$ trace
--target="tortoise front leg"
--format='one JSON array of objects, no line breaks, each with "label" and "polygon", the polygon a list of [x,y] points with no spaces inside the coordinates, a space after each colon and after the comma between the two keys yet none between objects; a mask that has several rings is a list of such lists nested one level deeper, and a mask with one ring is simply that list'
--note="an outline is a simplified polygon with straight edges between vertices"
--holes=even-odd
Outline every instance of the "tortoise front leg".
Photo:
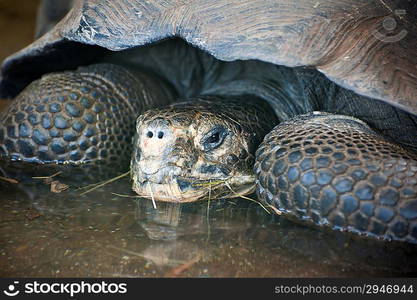
[{"label": "tortoise front leg", "polygon": [[147,74],[131,71],[121,66],[110,64],[97,64],[79,68],[74,71],[58,72],[45,75],[40,79],[35,81],[19,94],[9,107],[0,116],[0,157],[7,160],[41,163],[62,164],[77,164],[101,161],[116,163],[124,162],[127,166],[130,161],[132,148],[132,137],[134,132],[136,117],[146,109],[167,104],[173,100],[173,93],[165,83],[157,78]]},{"label": "tortoise front leg", "polygon": [[364,122],[351,117],[317,112],[300,116],[278,125],[265,139],[258,151],[255,169],[257,177],[257,191],[259,199],[275,207],[284,214],[318,225],[380,238],[405,241],[417,243],[417,155],[386,139],[372,130]]}]

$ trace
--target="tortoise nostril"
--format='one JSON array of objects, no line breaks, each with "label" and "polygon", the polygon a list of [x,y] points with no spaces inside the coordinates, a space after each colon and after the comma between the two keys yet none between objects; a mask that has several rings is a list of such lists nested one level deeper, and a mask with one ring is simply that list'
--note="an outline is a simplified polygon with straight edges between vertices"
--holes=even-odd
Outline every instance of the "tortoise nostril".
[{"label": "tortoise nostril", "polygon": [[153,132],[149,131],[147,133],[147,137],[150,138],[154,137],[153,136]]},{"label": "tortoise nostril", "polygon": [[158,138],[161,139],[163,138],[164,134],[161,130],[158,134]]}]

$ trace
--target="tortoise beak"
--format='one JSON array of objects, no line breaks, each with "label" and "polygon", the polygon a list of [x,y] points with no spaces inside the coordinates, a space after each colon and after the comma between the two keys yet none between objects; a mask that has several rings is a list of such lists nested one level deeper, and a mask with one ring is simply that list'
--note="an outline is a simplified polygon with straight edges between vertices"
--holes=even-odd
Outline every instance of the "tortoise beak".
[{"label": "tortoise beak", "polygon": [[168,183],[155,183],[148,181],[142,182],[138,182],[134,177],[133,182],[133,189],[139,196],[150,199],[158,201],[171,202],[193,202],[199,200],[205,196],[206,192],[205,190],[194,187],[191,183],[181,179],[174,180]]}]

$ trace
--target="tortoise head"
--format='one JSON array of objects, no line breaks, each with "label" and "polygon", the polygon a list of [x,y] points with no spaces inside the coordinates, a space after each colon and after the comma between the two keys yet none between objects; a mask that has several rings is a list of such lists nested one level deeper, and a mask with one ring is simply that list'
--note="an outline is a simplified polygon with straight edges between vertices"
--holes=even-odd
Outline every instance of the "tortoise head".
[{"label": "tortoise head", "polygon": [[[242,109],[242,104],[232,99],[225,101],[216,97],[215,101],[206,97],[205,99],[195,99],[189,102],[178,103],[163,109],[147,111],[138,118],[134,143],[134,150],[131,165],[133,184],[133,189],[141,196],[161,201],[180,202],[189,202],[207,198],[232,197],[247,194],[253,191],[255,182],[253,171],[254,155],[257,147],[266,133],[274,122],[275,118],[271,110],[267,110],[265,105],[246,104]],[[270,122],[264,122],[269,117]]]}]

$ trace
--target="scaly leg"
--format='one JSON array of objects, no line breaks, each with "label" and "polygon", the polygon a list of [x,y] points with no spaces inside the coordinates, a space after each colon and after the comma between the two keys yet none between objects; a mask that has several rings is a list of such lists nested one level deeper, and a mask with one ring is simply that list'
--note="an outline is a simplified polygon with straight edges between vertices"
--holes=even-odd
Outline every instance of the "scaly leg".
[{"label": "scaly leg", "polygon": [[417,244],[417,155],[385,139],[370,128],[363,122],[351,117],[317,112],[297,117],[279,125],[267,136],[258,151],[255,169],[258,187],[257,191],[259,199],[265,201],[286,215],[322,226],[329,226],[335,229],[369,235],[374,237],[412,242]]}]

